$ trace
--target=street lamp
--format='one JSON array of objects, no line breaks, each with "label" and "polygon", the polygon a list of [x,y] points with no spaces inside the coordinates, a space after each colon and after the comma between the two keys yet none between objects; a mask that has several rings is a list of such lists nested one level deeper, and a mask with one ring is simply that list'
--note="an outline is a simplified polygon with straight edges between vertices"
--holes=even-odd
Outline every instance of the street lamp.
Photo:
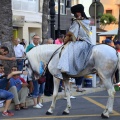
[{"label": "street lamp", "polygon": [[119,18],[118,21],[119,19],[118,24],[118,41],[120,41],[120,0],[116,0],[116,5],[118,5],[119,9]]},{"label": "street lamp", "polygon": [[50,22],[51,26],[51,39],[52,37],[55,41],[55,4],[54,0],[50,0],[49,6],[50,8],[50,19],[51,17],[50,21],[51,23]]},{"label": "street lamp", "polygon": [[58,33],[57,34],[59,38],[60,32],[60,0],[58,0]]}]

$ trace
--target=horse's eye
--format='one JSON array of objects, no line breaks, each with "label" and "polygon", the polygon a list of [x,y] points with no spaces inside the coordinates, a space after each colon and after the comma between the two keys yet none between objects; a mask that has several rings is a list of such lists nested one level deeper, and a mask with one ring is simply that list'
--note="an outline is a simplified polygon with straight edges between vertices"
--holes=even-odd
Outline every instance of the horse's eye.
[{"label": "horse's eye", "polygon": [[25,65],[28,67],[28,64]]}]

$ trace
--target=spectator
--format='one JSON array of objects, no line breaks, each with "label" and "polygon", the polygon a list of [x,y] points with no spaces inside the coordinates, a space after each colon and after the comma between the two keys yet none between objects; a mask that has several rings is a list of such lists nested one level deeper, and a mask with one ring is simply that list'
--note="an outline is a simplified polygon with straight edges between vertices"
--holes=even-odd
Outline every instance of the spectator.
[{"label": "spectator", "polygon": [[[8,92],[9,91],[3,90],[3,89],[0,89],[0,98],[5,100],[5,106],[4,109],[2,113],[3,116],[13,116],[14,115],[14,113],[12,113],[12,112],[8,111],[8,109],[10,105],[13,98],[13,94],[11,92]],[[1,81],[0,81],[1,82]],[[1,83],[0,84],[1,84]]]},{"label": "spectator", "polygon": [[[5,54],[6,56],[9,52],[9,49],[7,47],[3,46],[1,47],[0,48],[0,60],[8,60],[13,61],[17,59],[14,57],[6,57]],[[3,87],[5,89],[7,82],[6,80],[6,82],[4,81],[2,85],[2,89]],[[3,66],[2,64],[3,68],[5,67]],[[2,71],[4,71],[3,69]],[[1,80],[1,82],[2,82],[2,81]],[[0,84],[0,86],[1,86],[1,85]]]},{"label": "spectator", "polygon": [[[114,83],[118,83],[119,81],[119,70],[117,69],[115,73],[115,79]],[[115,45],[115,49],[118,50],[116,51],[120,53],[120,41],[116,41],[114,44]]]},{"label": "spectator", "polygon": [[[39,84],[38,83],[37,77],[34,81],[33,79],[33,85],[34,87],[32,96],[33,98],[34,104],[33,108],[40,108],[44,106],[41,104],[41,98],[44,92],[45,83]],[[44,65],[42,61],[40,63],[40,75],[42,75],[44,71]],[[36,77],[36,76],[35,75],[35,77]]]},{"label": "spectator", "polygon": [[[13,94],[12,93],[5,90],[7,84],[9,79],[9,77],[5,78],[3,70],[0,69],[0,70],[2,73],[2,75],[0,77],[0,99],[2,99],[2,101],[0,101],[1,108],[3,105],[4,100],[5,102],[5,106],[2,113],[3,116],[12,116],[15,114],[9,111],[8,110],[9,107],[13,98]],[[4,67],[5,66],[1,65],[0,66]]]},{"label": "spectator", "polygon": [[[6,78],[4,79],[2,78],[6,75],[3,75],[4,73],[0,76],[0,98],[5,100],[6,101],[5,104],[4,111],[3,109],[2,115],[5,116],[12,116],[15,114],[9,111],[8,110],[9,107],[12,99],[13,97],[12,93],[11,93],[7,91],[2,89],[6,89],[5,88],[9,79],[12,75],[16,74],[17,73],[12,73],[7,76],[7,80]],[[9,49],[7,47],[3,46],[1,47],[0,48],[0,60],[16,60],[16,58],[14,57],[6,57],[5,54],[6,56],[9,52]],[[3,65],[2,67],[4,67]]]},{"label": "spectator", "polygon": [[[30,81],[30,85],[31,83],[33,87],[33,91],[32,95],[34,103],[33,109],[34,108],[41,108],[43,106],[40,102],[41,95],[43,94],[44,84],[44,83],[40,85],[38,83],[37,79],[33,79],[35,80]],[[33,38],[32,43],[27,47],[26,52],[28,52],[34,47],[38,46],[40,41],[40,37],[38,35],[34,35]]]},{"label": "spectator", "polygon": [[14,50],[16,58],[18,58],[17,61],[17,65],[19,71],[20,69],[20,72],[23,68],[23,59],[21,59],[25,57],[25,50],[23,46],[24,45],[19,44],[19,39],[18,38],[14,40]]},{"label": "spectator", "polygon": [[103,42],[106,44],[110,46],[112,46],[113,42],[112,44],[112,40],[108,39],[107,39]]},{"label": "spectator", "polygon": [[4,74],[4,67],[1,63],[0,65],[0,76],[3,76]]},{"label": "spectator", "polygon": [[[27,52],[29,52],[32,48],[40,45],[39,43],[40,41],[40,37],[36,34],[31,38],[33,39],[31,44],[27,46],[26,51]],[[33,82],[31,78],[28,78],[29,86],[30,94],[29,92],[29,97],[32,97],[32,93],[34,88],[33,87]]]},{"label": "spectator", "polygon": [[116,41],[114,44],[115,46],[116,51],[117,49],[117,52],[120,52],[120,41]]},{"label": "spectator", "polygon": [[22,71],[14,71],[12,72],[8,75],[4,76],[6,75],[0,77],[0,98],[4,100],[5,100],[5,105],[4,109],[2,113],[3,116],[12,116],[15,114],[9,111],[8,110],[9,107],[11,103],[11,101],[13,98],[13,94],[10,92],[3,89],[6,87],[9,80],[12,76],[18,74],[22,73]]},{"label": "spectator", "polygon": [[44,94],[46,96],[51,96],[53,93],[54,86],[53,83],[53,77],[47,68],[46,72],[45,77],[46,75],[46,81],[45,85]]},{"label": "spectator", "polygon": [[[7,79],[2,79],[3,75],[2,77],[3,74],[1,74],[0,79],[0,98],[2,98],[6,100],[5,107],[2,113],[3,116],[13,116],[14,114],[8,111],[8,108],[11,102],[11,100],[13,97],[14,96],[10,93],[2,89],[6,89],[5,88],[8,81]],[[14,57],[7,57],[5,56],[9,53],[9,49],[7,47],[3,46],[1,47],[0,48],[0,60],[8,60],[13,61],[17,59]],[[13,74],[12,72],[8,77],[9,80],[9,76]],[[3,64],[2,66],[4,67]]]},{"label": "spectator", "polygon": [[[4,67],[1,63],[0,65],[0,69],[1,73],[0,71],[0,78],[2,82],[2,79],[6,76],[4,72]],[[1,87],[4,89],[6,89],[6,86],[8,82],[8,80],[3,80],[5,81],[0,83],[2,83],[0,86]]]},{"label": "spectator", "polygon": [[[25,105],[26,98],[28,94],[28,88],[27,87],[28,85],[24,80],[23,78],[21,81],[20,76],[21,72],[19,73],[17,74],[12,76],[10,79],[8,86],[10,92],[12,92],[14,96],[14,99],[13,100],[15,104],[15,110],[26,109],[27,107]],[[17,67],[13,66],[15,67],[12,67],[11,72],[16,71],[17,73]],[[26,74],[27,74],[26,71],[24,71],[21,73]]]},{"label": "spectator", "polygon": [[84,77],[77,77],[79,78],[75,78],[76,84],[77,87],[76,92],[83,92],[87,90],[82,89],[82,83],[84,79]]},{"label": "spectator", "polygon": [[60,37],[55,40],[55,44],[63,44],[64,40],[63,42],[64,38],[64,34],[62,34],[58,36]]},{"label": "spectator", "polygon": [[[39,85],[37,80],[36,80],[33,81],[34,87],[33,94],[32,95],[34,103],[33,109],[34,108],[39,108],[43,107],[43,104],[41,102],[41,98],[44,92],[44,89],[45,83],[40,84]],[[34,83],[34,81],[35,81],[35,82]]]},{"label": "spectator", "polygon": [[46,43],[47,44],[53,44],[54,40],[51,38],[49,38]]},{"label": "spectator", "polygon": [[[53,82],[53,77],[47,68],[46,72],[45,77],[46,75],[46,81],[45,85],[44,94],[46,96],[51,96],[53,93],[53,87],[54,89]],[[48,39],[49,40],[45,43],[48,44],[53,44],[53,39],[52,38]]]},{"label": "spectator", "polygon": [[0,60],[9,60],[13,61],[17,59],[14,57],[7,57],[5,56],[9,53],[9,49],[7,47],[3,46],[1,47],[0,48]]},{"label": "spectator", "polygon": [[26,46],[25,39],[22,39],[20,43],[20,44],[24,46],[25,49]]},{"label": "spectator", "polygon": [[39,44],[40,40],[40,37],[36,34],[32,37],[33,39],[31,44],[27,46],[26,51],[27,52],[31,50],[32,48],[37,46],[41,44]]}]

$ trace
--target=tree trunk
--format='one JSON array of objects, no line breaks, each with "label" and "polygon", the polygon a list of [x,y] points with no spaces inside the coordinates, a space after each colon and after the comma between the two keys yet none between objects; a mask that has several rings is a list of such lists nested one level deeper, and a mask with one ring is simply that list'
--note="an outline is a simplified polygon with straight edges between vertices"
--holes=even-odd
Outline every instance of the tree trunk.
[{"label": "tree trunk", "polygon": [[48,15],[49,5],[49,1],[51,0],[44,0],[43,5],[43,9],[42,22],[42,39],[43,41],[41,42],[45,43],[47,41],[48,37]]},{"label": "tree trunk", "polygon": [[[13,30],[12,23],[12,11],[11,0],[0,0],[0,38],[1,46],[5,46],[9,48],[9,56],[14,56],[14,52],[12,43],[13,33],[12,35]],[[7,61],[2,61],[2,63],[3,63],[5,67],[5,72],[6,70],[7,74],[13,64],[15,64],[15,62]]]}]

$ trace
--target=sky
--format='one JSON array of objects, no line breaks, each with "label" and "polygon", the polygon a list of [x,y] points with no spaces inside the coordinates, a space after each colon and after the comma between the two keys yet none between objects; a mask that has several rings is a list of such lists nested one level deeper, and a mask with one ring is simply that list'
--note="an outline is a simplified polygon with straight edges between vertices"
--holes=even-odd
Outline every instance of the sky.
[{"label": "sky", "polygon": [[92,2],[92,0],[80,0],[80,3],[83,4],[84,8],[85,6],[85,10],[84,10],[86,14],[87,17],[90,17],[89,12],[89,8]]}]

